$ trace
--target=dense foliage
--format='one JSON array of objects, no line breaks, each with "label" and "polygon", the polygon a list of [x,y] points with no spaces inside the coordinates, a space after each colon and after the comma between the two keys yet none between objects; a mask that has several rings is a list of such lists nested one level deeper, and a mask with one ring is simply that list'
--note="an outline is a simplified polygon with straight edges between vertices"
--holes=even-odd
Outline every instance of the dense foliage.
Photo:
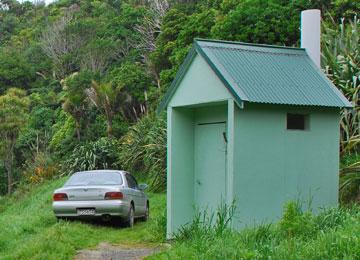
[{"label": "dense foliage", "polygon": [[69,155],[62,165],[62,171],[66,174],[71,174],[77,171],[81,171],[103,169],[117,169],[117,158],[116,154],[117,150],[117,142],[113,139],[109,139],[104,137],[96,141],[87,143],[82,145],[77,145],[74,149]]},{"label": "dense foliage", "polygon": [[344,163],[340,173],[341,178],[340,187],[343,201],[360,201],[360,162],[357,154],[359,150],[360,138],[360,112],[359,108],[360,102],[359,96],[360,88],[360,22],[355,16],[354,19],[347,22],[343,19],[338,26],[324,26],[323,41],[323,62],[327,75],[334,83],[354,105],[354,109],[343,109],[341,115],[341,122],[340,126],[341,130],[341,151]]},{"label": "dense foliage", "polygon": [[136,125],[131,127],[127,133],[121,139],[121,150],[119,156],[120,161],[124,168],[137,172],[144,169],[151,181],[150,185],[153,191],[163,191],[166,183],[166,131],[165,120],[163,116],[147,116],[140,120]]},{"label": "dense foliage", "polygon": [[[14,135],[1,141],[1,151],[11,151],[11,153],[2,152],[0,159],[0,195],[23,181],[37,183],[54,176],[85,169],[108,168],[123,168],[134,171],[149,181],[153,190],[159,191],[164,190],[166,181],[165,168],[166,139],[165,118],[154,113],[159,101],[167,89],[196,37],[295,46],[299,46],[299,17],[301,9],[320,8],[328,28],[324,36],[327,48],[324,54],[324,63],[331,78],[348,97],[356,95],[351,84],[343,81],[357,75],[358,70],[350,69],[346,72],[347,64],[358,51],[358,47],[347,48],[343,59],[331,50],[339,50],[337,40],[341,32],[335,29],[341,17],[345,17],[344,24],[350,19],[354,27],[359,22],[353,21],[360,8],[358,1],[342,0],[296,0],[292,1],[276,0],[263,1],[253,0],[59,0],[47,6],[43,1],[21,2],[14,0],[0,0],[0,100],[5,100],[16,91],[22,101],[10,112],[21,111],[14,119],[18,121]],[[357,116],[343,112],[343,152],[356,140],[358,133]],[[356,44],[357,40],[351,40],[351,29],[345,29],[344,44]],[[5,123],[0,130],[6,135]],[[348,151],[357,151],[357,145]],[[358,57],[355,63],[358,69]],[[331,64],[343,64],[336,67]],[[15,122],[6,121],[10,125]]]}]

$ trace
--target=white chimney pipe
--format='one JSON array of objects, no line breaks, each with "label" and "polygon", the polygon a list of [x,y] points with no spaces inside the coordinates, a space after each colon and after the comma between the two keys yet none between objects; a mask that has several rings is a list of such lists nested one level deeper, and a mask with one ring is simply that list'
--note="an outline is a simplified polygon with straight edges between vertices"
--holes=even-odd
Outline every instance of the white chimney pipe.
[{"label": "white chimney pipe", "polygon": [[317,66],[320,68],[320,43],[321,27],[320,29],[321,14],[320,10],[316,9],[312,9],[310,10],[306,10],[301,12],[301,47],[306,49],[307,53]]}]

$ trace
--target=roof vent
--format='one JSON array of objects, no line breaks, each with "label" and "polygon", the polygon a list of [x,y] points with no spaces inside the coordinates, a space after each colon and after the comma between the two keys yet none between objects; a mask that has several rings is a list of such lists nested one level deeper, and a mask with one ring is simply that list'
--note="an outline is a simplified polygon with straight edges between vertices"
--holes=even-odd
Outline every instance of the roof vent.
[{"label": "roof vent", "polygon": [[320,26],[321,14],[320,10],[316,9],[312,9],[310,10],[306,10],[301,12],[301,47],[306,49],[308,54],[316,65],[320,68],[320,38],[321,30]]}]

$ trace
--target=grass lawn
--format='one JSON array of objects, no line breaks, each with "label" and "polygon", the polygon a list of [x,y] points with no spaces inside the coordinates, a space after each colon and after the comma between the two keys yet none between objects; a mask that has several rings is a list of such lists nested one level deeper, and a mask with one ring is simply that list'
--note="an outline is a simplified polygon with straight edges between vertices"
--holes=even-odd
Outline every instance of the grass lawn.
[{"label": "grass lawn", "polygon": [[163,216],[165,207],[165,194],[149,194],[151,214],[151,218],[148,223],[137,222],[133,229],[119,228],[113,226],[99,225],[74,221],[61,221],[57,222],[51,208],[52,196],[53,190],[59,187],[64,183],[65,178],[54,181],[45,183],[36,187],[32,187],[32,191],[24,191],[24,188],[19,189],[15,194],[10,197],[4,197],[0,198],[0,259],[71,259],[79,249],[94,247],[101,242],[107,242],[115,244],[119,244],[132,245],[132,244],[150,246],[159,243],[162,239]]}]

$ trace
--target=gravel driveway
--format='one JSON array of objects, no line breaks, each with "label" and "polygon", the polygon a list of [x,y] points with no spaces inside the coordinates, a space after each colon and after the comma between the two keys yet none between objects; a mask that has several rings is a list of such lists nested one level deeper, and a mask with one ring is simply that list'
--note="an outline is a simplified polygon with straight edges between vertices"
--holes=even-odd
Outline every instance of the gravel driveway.
[{"label": "gravel driveway", "polygon": [[105,243],[100,243],[96,249],[92,250],[83,250],[79,251],[77,255],[75,256],[75,260],[115,260],[119,259],[124,260],[143,259],[145,257],[157,252],[162,249],[159,247],[141,247],[119,246],[115,246]]}]

